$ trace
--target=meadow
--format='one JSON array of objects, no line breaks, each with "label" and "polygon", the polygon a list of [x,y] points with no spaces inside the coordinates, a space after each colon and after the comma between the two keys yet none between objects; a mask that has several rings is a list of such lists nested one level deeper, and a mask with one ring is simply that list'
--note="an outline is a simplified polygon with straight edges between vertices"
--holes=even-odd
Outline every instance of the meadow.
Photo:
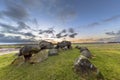
[{"label": "meadow", "polygon": [[[23,64],[20,66],[16,66],[10,65],[11,63],[15,58],[14,54],[16,53],[7,54],[0,56],[0,80],[84,80],[80,77],[81,76],[74,73],[72,67],[73,69],[73,66],[75,59],[79,57],[80,53],[78,49],[73,48],[72,50],[62,51],[60,51],[59,55],[50,57],[46,60],[40,63],[34,64],[32,65],[27,63]],[[88,48],[94,56],[94,58],[89,60],[102,72],[102,73],[105,79],[106,80],[120,80],[120,44],[74,44],[73,47],[76,45],[84,46],[88,47]]]}]

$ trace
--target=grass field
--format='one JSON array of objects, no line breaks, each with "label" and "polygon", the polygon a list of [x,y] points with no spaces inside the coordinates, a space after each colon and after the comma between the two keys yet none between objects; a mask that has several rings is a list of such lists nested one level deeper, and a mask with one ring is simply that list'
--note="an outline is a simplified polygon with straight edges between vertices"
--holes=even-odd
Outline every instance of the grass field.
[{"label": "grass field", "polygon": [[[9,54],[1,56],[0,57],[0,80],[82,80],[81,77],[80,77],[74,73],[72,69],[73,65],[73,64],[75,60],[80,54],[79,50],[75,49],[72,50],[65,51],[61,51],[58,56],[54,56],[50,57],[46,60],[41,63],[32,65],[30,64],[24,64],[18,67],[10,65],[10,64],[14,59],[15,57],[13,52],[13,54]],[[105,80],[120,80],[120,44],[80,44],[80,46],[85,46],[89,48],[91,52],[95,57],[94,58],[90,60],[96,67],[100,69],[105,78]]]}]

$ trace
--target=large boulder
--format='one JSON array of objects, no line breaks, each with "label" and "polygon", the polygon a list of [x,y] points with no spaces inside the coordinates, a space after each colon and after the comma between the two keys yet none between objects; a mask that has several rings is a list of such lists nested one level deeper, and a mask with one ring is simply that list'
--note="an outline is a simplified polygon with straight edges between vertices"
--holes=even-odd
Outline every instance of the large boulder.
[{"label": "large boulder", "polygon": [[46,50],[42,50],[36,54],[33,54],[29,61],[27,62],[32,63],[38,63],[43,61],[47,59],[48,57],[48,51]]},{"label": "large boulder", "polygon": [[66,48],[67,49],[71,49],[72,48],[71,44],[72,45],[70,41],[61,41],[63,42],[58,42],[56,48],[57,49],[61,49],[59,48],[63,49]]},{"label": "large boulder", "polygon": [[58,50],[56,49],[50,49],[48,52],[48,56],[58,55]]},{"label": "large boulder", "polygon": [[81,55],[82,55],[88,58],[92,58],[92,55],[88,48],[84,47],[79,47]]},{"label": "large boulder", "polygon": [[54,44],[50,42],[46,41],[45,42],[44,40],[40,42],[39,45],[41,49],[52,49],[54,46]]},{"label": "large boulder", "polygon": [[38,46],[40,45],[26,45],[20,49],[19,52],[18,56],[24,56],[25,60],[25,61],[29,60],[32,55],[32,54],[36,54],[42,49]]},{"label": "large boulder", "polygon": [[86,80],[90,80],[88,79],[93,80],[104,80],[104,78],[100,71],[87,59],[89,58],[85,58],[87,57],[81,55],[78,59],[77,58],[74,64],[74,71],[79,75]]},{"label": "large boulder", "polygon": [[25,56],[17,56],[11,64],[14,65],[18,66],[22,64],[27,62],[28,63],[33,63],[31,64],[36,63],[38,63],[43,61],[47,59],[48,57],[48,51],[46,50],[42,50],[36,54],[33,54],[30,58],[30,59],[26,61],[24,57]]}]

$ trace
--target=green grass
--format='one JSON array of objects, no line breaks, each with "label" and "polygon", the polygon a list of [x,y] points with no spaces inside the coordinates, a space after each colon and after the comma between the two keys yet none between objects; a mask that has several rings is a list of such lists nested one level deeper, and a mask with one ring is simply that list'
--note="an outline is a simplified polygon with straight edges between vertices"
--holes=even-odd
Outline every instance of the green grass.
[{"label": "green grass", "polygon": [[[72,67],[73,69],[73,64],[75,60],[80,54],[79,50],[75,49],[72,50],[64,51],[62,51],[60,52],[58,56],[52,56],[50,57],[46,60],[41,63],[35,64],[34,65],[28,64],[27,63],[20,66],[19,67],[10,65],[10,64],[14,59],[15,58],[14,54],[9,54],[1,56],[0,57],[0,80],[82,80],[81,77],[80,77],[73,72]],[[80,44],[81,46],[85,46],[89,48],[92,53],[95,57],[94,58],[90,60],[96,67],[100,69],[100,70],[104,76],[106,80],[120,80],[120,44]]]}]

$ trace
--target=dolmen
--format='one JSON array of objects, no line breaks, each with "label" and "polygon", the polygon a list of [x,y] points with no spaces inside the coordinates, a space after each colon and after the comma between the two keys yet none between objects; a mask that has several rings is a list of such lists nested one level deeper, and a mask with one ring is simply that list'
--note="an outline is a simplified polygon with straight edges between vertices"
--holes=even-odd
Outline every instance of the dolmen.
[{"label": "dolmen", "polygon": [[88,59],[88,58],[82,55],[74,62],[74,69],[75,73],[76,73],[86,80],[104,80],[104,78],[100,71],[98,71],[100,70],[96,68]]},{"label": "dolmen", "polygon": [[56,46],[56,49],[61,49],[65,50],[73,48],[72,47],[72,43],[69,41],[61,41],[63,42],[58,42]]},{"label": "dolmen", "polygon": [[58,49],[56,49],[52,48],[54,49],[49,49],[48,54],[48,56],[51,56],[58,55]]},{"label": "dolmen", "polygon": [[12,63],[14,65],[18,65],[22,64],[26,62],[33,63],[37,63],[43,61],[48,58],[48,54],[47,50],[43,49],[45,50],[41,50],[40,46],[38,45],[26,45],[20,49],[19,52],[18,56],[16,58]]}]

